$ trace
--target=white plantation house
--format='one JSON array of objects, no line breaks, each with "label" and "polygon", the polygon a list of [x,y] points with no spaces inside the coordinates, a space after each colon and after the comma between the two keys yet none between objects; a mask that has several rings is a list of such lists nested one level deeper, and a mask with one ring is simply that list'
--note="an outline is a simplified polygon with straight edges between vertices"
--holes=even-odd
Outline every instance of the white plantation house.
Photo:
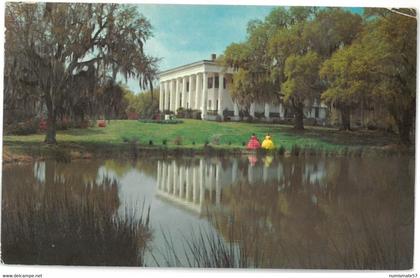
[{"label": "white plantation house", "polygon": [[[212,53],[211,60],[203,60],[170,69],[160,72],[159,76],[160,88],[160,95],[159,110],[162,112],[172,112],[176,114],[179,108],[197,110],[201,111],[201,118],[205,120],[215,120],[218,114],[223,120],[224,115],[228,114],[232,120],[240,120],[240,110],[245,110],[249,111],[249,115],[253,117],[260,114],[265,120],[280,119],[284,119],[287,115],[283,104],[263,103],[253,103],[248,107],[242,107],[232,99],[228,85],[232,80],[233,69],[226,69],[215,62],[216,55]],[[306,118],[312,118],[322,121],[326,118],[326,106],[315,103],[312,107],[304,109]]]}]

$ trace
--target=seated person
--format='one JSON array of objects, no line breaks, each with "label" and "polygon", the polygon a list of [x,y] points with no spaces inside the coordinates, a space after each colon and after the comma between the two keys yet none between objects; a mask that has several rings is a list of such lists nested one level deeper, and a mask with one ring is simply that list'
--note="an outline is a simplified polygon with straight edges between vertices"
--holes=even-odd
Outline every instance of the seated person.
[{"label": "seated person", "polygon": [[262,148],[267,150],[271,150],[275,149],[275,146],[270,135],[268,133],[265,137],[265,138],[261,145]]},{"label": "seated person", "polygon": [[258,139],[255,134],[252,134],[252,135],[247,145],[247,149],[250,150],[255,150],[260,148],[261,146],[261,145]]}]

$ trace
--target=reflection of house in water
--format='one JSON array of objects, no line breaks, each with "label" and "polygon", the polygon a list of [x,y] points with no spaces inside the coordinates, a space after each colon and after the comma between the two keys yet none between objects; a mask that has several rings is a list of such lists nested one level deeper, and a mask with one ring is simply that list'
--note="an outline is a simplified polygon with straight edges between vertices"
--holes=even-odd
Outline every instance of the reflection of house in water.
[{"label": "reflection of house in water", "polygon": [[321,160],[319,161],[309,162],[305,164],[305,171],[304,175],[311,185],[312,184],[320,184],[320,183],[325,176],[326,175],[325,170],[325,161]]},{"label": "reflection of house in water", "polygon": [[221,189],[220,172],[221,174],[220,164],[214,164],[207,162],[203,159],[200,159],[198,165],[194,160],[189,164],[178,162],[174,160],[170,161],[158,161],[157,168],[157,194],[164,199],[172,202],[194,212],[201,214],[205,208],[204,203],[206,190],[210,196],[208,197],[211,199],[213,190],[215,190],[216,203],[220,203]]},{"label": "reflection of house in water", "polygon": [[[240,158],[222,159],[213,158],[211,159],[194,159],[187,161],[175,160],[165,161],[159,160],[157,164],[157,195],[161,198],[188,210],[201,214],[212,207],[219,207],[223,196],[223,189],[241,182],[247,183],[253,186],[260,186],[277,184],[279,188],[284,188],[285,184],[284,166],[282,160],[275,160],[265,157],[255,164],[255,156],[252,160],[245,157]],[[324,174],[324,163],[318,164],[316,163],[306,168],[302,175],[306,176],[309,175],[314,181],[320,179]]]}]

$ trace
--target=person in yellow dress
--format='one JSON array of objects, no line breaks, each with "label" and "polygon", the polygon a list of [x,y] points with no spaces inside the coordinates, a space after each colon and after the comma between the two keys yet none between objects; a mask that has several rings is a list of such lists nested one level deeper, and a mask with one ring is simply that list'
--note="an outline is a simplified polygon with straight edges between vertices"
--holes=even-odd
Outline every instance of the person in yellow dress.
[{"label": "person in yellow dress", "polygon": [[274,142],[273,144],[272,137],[269,135],[271,134],[267,134],[261,145],[262,148],[268,150],[273,150],[275,147]]}]

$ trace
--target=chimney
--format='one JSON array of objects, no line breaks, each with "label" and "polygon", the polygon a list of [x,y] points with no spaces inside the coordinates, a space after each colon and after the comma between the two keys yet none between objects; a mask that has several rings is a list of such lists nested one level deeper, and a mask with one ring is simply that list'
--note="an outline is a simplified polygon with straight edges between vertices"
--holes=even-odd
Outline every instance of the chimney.
[{"label": "chimney", "polygon": [[214,61],[216,60],[216,54],[211,54],[211,60]]}]

